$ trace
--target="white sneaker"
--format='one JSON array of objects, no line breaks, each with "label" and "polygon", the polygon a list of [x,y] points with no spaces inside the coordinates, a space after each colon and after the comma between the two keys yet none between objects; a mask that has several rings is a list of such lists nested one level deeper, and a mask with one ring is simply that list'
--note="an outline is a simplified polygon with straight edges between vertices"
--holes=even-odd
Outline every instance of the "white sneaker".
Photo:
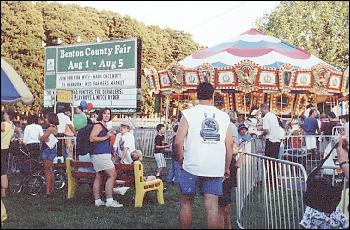
[{"label": "white sneaker", "polygon": [[115,187],[117,188],[113,188],[113,193],[120,194],[121,195],[125,195],[126,191],[127,192],[130,187]]},{"label": "white sneaker", "polygon": [[120,204],[118,201],[114,200],[110,203],[106,203],[106,207],[113,207],[118,208],[119,207],[123,207],[123,204]]},{"label": "white sneaker", "polygon": [[95,206],[97,207],[102,206],[107,204],[103,201],[99,201],[101,202],[95,202]]}]

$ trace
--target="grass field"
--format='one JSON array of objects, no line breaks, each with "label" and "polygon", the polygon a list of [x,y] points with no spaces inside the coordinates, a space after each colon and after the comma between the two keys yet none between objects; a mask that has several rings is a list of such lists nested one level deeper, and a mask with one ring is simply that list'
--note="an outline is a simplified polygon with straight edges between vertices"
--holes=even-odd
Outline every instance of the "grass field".
[{"label": "grass field", "polygon": [[[24,194],[14,195],[10,195],[3,200],[7,210],[8,218],[2,227],[3,229],[22,228],[38,229],[55,228],[112,228],[117,229],[126,228],[173,229],[178,228],[179,196],[176,192],[174,186],[166,183],[167,190],[164,194],[165,200],[165,205],[159,205],[156,199],[155,192],[150,192],[145,198],[144,203],[142,208],[135,208],[133,199],[134,191],[130,189],[124,196],[115,195],[115,198],[122,203],[125,207],[117,208],[95,207],[91,189],[87,186],[83,185],[78,188],[75,198],[71,200],[66,200],[66,191],[56,191],[53,199],[47,199],[42,196],[34,197]],[[198,229],[207,227],[205,211],[203,205],[203,197],[198,195],[195,200],[193,210],[192,227]],[[154,175],[156,170],[156,164],[154,159],[144,159],[145,171],[145,175]],[[167,167],[170,167],[170,161],[168,161]],[[236,222],[235,217],[232,222]],[[233,227],[237,228],[235,223]]]}]

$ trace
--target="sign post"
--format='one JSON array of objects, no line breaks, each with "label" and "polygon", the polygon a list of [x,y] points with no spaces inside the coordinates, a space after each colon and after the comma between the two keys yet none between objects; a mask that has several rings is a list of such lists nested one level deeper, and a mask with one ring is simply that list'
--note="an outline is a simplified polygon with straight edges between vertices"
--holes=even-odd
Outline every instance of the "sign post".
[{"label": "sign post", "polygon": [[[68,98],[67,90],[70,91],[74,107],[79,106],[80,101],[84,100],[93,104],[95,108],[100,108],[109,107],[115,112],[123,112],[127,113],[139,111],[139,106],[141,82],[140,66],[141,50],[140,40],[134,38],[129,39],[117,40],[88,44],[81,44],[47,47],[45,51],[45,91],[46,95],[51,95],[53,90],[65,90],[66,94],[61,92],[57,99],[64,100]],[[45,107],[50,106],[51,102],[46,97],[44,103]]]}]

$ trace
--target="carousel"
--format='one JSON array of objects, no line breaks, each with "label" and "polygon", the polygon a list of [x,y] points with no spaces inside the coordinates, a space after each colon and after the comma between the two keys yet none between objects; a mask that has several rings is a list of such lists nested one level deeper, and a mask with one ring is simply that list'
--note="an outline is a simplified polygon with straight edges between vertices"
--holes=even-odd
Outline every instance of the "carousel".
[{"label": "carousel", "polygon": [[[149,92],[175,98],[179,100],[185,96],[195,103],[196,86],[201,82],[209,82],[215,86],[215,105],[224,110],[234,110],[241,114],[250,114],[253,108],[264,102],[269,103],[271,111],[282,117],[290,117],[294,115],[300,115],[308,104],[321,105],[321,110],[325,111],[325,106],[333,107],[338,106],[340,101],[346,99],[348,108],[349,83],[348,69],[343,72],[305,51],[277,38],[265,34],[255,29],[251,29],[231,40],[194,53],[182,60],[171,64],[165,70],[157,70],[151,67],[143,69],[148,84]],[[343,111],[348,111],[347,107]]]}]

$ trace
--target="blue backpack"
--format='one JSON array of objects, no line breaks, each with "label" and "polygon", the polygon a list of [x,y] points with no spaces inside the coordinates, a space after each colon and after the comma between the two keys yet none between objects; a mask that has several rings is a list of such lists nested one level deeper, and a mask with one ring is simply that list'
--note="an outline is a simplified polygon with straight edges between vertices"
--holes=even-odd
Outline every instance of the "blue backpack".
[{"label": "blue backpack", "polygon": [[[78,132],[76,140],[77,142],[76,147],[77,155],[85,155],[88,153],[90,153],[91,154],[94,150],[97,143],[91,142],[90,141],[90,134],[95,124],[88,124],[83,128],[81,128]],[[102,124],[98,123],[95,123],[101,125],[104,127]]]}]

